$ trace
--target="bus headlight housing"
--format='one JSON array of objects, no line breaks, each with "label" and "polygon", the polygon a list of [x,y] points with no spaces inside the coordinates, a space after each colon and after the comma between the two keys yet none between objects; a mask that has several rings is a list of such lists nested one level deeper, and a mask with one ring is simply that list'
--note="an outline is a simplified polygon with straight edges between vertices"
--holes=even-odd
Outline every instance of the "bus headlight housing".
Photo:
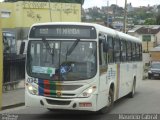
[{"label": "bus headlight housing", "polygon": [[27,83],[26,85],[27,89],[28,90],[30,94],[34,95],[38,95],[38,87],[37,86],[33,86],[33,85]]},{"label": "bus headlight housing", "polygon": [[85,98],[89,97],[96,91],[97,87],[96,86],[92,86],[82,92],[79,96],[80,97],[85,97]]}]

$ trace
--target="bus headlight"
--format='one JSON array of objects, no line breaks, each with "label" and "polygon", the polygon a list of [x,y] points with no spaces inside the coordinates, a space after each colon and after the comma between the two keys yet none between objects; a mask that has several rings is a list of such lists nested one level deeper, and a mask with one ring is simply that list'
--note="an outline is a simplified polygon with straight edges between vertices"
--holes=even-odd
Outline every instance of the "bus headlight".
[{"label": "bus headlight", "polygon": [[96,90],[96,86],[91,86],[93,87],[90,87],[82,92],[79,96],[80,97],[90,97]]},{"label": "bus headlight", "polygon": [[38,88],[37,87],[27,83],[26,86],[30,94],[35,95],[39,94],[38,93]]}]

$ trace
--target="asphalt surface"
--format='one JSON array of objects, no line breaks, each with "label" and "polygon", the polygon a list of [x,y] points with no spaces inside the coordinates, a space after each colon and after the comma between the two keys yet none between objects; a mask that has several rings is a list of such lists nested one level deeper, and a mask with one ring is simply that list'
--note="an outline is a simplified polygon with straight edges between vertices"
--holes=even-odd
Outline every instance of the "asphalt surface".
[{"label": "asphalt surface", "polygon": [[152,119],[160,120],[160,115],[157,116],[157,114],[160,114],[160,80],[143,80],[138,88],[137,87],[136,93],[134,98],[130,98],[124,97],[117,101],[116,101],[112,110],[109,114],[103,114],[103,115],[96,113],[87,112],[71,111],[60,111],[52,112],[47,110],[43,108],[30,108],[22,107],[6,110],[5,110],[1,112],[0,113],[2,113],[1,118],[5,117],[6,116],[18,118],[15,120],[52,120],[50,119],[57,120],[66,120],[64,119],[73,120],[112,120],[123,119],[122,116],[126,114],[132,114],[132,117],[136,117],[134,118],[137,119],[139,118],[145,120],[143,119],[148,119],[144,117],[145,115],[152,114],[152,115],[148,116]]}]

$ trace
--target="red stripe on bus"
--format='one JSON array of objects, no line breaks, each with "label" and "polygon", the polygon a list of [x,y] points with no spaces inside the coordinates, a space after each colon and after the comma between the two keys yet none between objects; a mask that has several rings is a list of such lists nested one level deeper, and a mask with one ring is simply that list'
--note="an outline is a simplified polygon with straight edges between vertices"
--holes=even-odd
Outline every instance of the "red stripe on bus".
[{"label": "red stripe on bus", "polygon": [[44,82],[44,96],[49,96],[50,94],[50,84],[49,80],[44,80],[43,84]]}]

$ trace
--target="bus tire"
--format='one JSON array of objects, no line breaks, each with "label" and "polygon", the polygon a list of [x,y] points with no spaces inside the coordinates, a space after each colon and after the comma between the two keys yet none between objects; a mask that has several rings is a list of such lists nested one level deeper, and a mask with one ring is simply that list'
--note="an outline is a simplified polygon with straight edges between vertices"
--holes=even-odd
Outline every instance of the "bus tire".
[{"label": "bus tire", "polygon": [[109,106],[107,106],[99,110],[98,112],[101,114],[109,113],[111,110],[113,106],[114,100],[114,94],[112,89],[110,89],[109,92],[108,100],[109,102]]},{"label": "bus tire", "polygon": [[136,81],[135,79],[132,86],[132,90],[128,95],[129,98],[133,98],[135,94],[136,82]]}]

